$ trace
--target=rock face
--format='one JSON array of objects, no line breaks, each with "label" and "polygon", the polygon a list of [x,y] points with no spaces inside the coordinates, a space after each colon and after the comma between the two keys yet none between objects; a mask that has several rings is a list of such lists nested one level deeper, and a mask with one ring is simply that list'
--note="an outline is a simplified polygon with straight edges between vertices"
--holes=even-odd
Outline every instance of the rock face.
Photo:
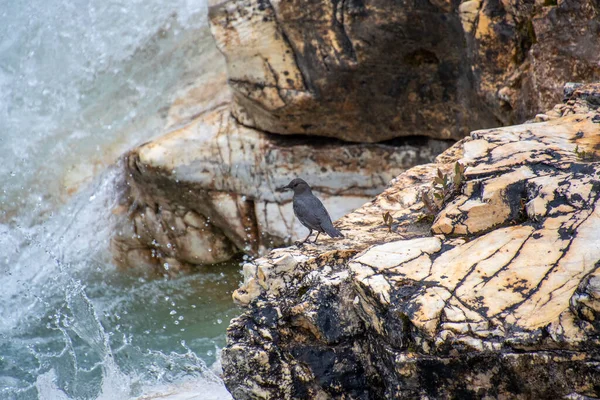
[{"label": "rock face", "polygon": [[600,43],[596,39],[600,26],[600,6],[596,0],[583,0],[578,2],[549,0],[521,1],[471,0],[460,3],[459,12],[465,31],[476,82],[476,88],[492,112],[504,124],[520,122],[541,111],[548,109],[561,100],[563,82],[573,81],[594,82],[600,80]]},{"label": "rock face", "polygon": [[460,139],[474,129],[520,122],[560,101],[561,89],[564,81],[600,80],[599,6],[596,0],[570,1],[471,0],[465,1],[396,1],[392,0],[352,1],[296,0],[287,1],[240,0],[210,0],[211,28],[219,47],[226,57],[229,80],[234,95],[232,113],[241,124],[269,132],[328,136],[356,142],[375,142],[401,136],[422,135],[445,139]]},{"label": "rock face", "polygon": [[205,64],[213,66],[199,71],[199,77],[176,98],[167,113],[167,134],[135,148],[124,157],[126,184],[119,211],[127,214],[128,218],[112,238],[111,246],[115,264],[125,267],[134,267],[166,274],[174,274],[201,264],[213,264],[228,260],[240,252],[257,255],[272,247],[288,243],[305,235],[307,230],[294,218],[290,194],[277,194],[273,191],[299,175],[309,182],[335,219],[353,211],[382,191],[395,176],[415,165],[430,162],[452,143],[446,141],[413,137],[377,144],[355,144],[319,137],[274,135],[242,125],[231,115],[231,90],[227,83],[224,58],[213,44],[204,46]]},{"label": "rock face", "polygon": [[[600,185],[600,165],[597,151],[600,141],[600,84],[578,88],[568,102],[537,118],[540,122],[474,132],[437,158],[437,163],[414,167],[399,176],[391,188],[366,205],[341,219],[338,226],[346,233],[346,240],[325,239],[321,244],[277,250],[244,266],[245,282],[233,297],[247,310],[230,324],[223,362],[226,384],[236,399],[368,398],[489,398],[546,399],[600,397]],[[431,226],[420,192],[430,187],[438,169],[446,174],[458,159],[467,166],[461,191],[444,204]],[[387,211],[395,217],[390,231],[380,216]]]},{"label": "rock face", "polygon": [[[392,177],[417,164],[429,161],[448,146],[442,142],[417,139],[412,135],[460,139],[472,129],[509,123],[531,116],[558,100],[563,80],[600,78],[600,43],[597,39],[599,5],[593,0],[577,2],[472,0],[395,2],[391,0],[337,2],[309,1],[213,0],[210,5],[211,30],[226,61],[214,45],[205,46],[206,62],[198,72],[200,77],[177,98],[167,113],[167,136],[136,148],[126,156],[127,190],[120,209],[131,217],[114,236],[112,247],[116,263],[123,266],[141,265],[169,273],[201,264],[222,262],[241,251],[255,255],[270,247],[288,242],[305,232],[291,214],[289,198],[273,195],[273,188],[299,174],[314,185],[335,218],[348,213],[384,189]],[[464,218],[457,210],[448,210],[438,229],[447,229],[452,218]],[[346,144],[318,136],[326,136],[353,142],[370,143],[395,138],[396,142],[373,145]]]},{"label": "rock face", "polygon": [[205,112],[184,127],[135,149],[126,156],[127,188],[124,204],[130,211],[131,223],[125,225],[113,239],[113,252],[118,265],[151,267],[163,273],[174,273],[197,264],[210,264],[226,261],[240,251],[256,255],[268,249],[302,237],[308,231],[294,218],[290,193],[276,193],[275,188],[285,185],[300,174],[309,182],[335,219],[361,206],[382,190],[394,176],[415,165],[430,161],[450,144],[439,140],[415,139],[389,144],[347,144],[329,140],[283,139],[239,125],[231,116],[227,104]]}]

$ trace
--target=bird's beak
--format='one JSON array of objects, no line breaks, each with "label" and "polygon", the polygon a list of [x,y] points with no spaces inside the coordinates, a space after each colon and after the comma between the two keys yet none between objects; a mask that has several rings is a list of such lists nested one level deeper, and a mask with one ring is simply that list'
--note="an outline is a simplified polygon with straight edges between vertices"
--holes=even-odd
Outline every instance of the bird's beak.
[{"label": "bird's beak", "polygon": [[278,192],[283,192],[287,190],[291,189],[289,185],[288,183],[288,185],[280,187],[275,189]]}]

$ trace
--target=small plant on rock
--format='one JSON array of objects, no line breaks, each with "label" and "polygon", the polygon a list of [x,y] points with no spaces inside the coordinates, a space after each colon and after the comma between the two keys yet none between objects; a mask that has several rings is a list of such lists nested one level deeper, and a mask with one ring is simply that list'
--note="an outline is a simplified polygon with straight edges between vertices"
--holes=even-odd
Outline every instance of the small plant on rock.
[{"label": "small plant on rock", "polygon": [[388,232],[391,233],[392,231],[392,225],[394,220],[392,216],[389,211],[383,214],[382,215],[382,216],[384,223],[388,228]]},{"label": "small plant on rock", "polygon": [[465,180],[465,174],[464,176],[465,167],[457,161],[455,164],[454,169],[455,174],[453,178],[454,187],[457,192],[462,186]]},{"label": "small plant on rock", "polygon": [[578,159],[583,160],[590,159],[592,156],[593,155],[589,152],[584,151],[586,150],[579,150],[579,146],[577,145],[574,151]]},{"label": "small plant on rock", "polygon": [[451,186],[450,185],[450,180],[447,174],[443,174],[438,167],[437,175],[434,179],[433,187],[434,189],[434,198],[443,203],[448,195],[449,195]]},{"label": "small plant on rock", "polygon": [[432,184],[432,189],[421,192],[421,199],[425,206],[425,213],[418,220],[433,220],[435,216],[452,197],[458,193],[465,181],[465,177],[464,173],[465,167],[457,161],[454,166],[454,174],[451,178],[448,174],[444,174],[439,168]]},{"label": "small plant on rock", "polygon": [[435,216],[439,211],[439,209],[435,203],[430,197],[429,193],[426,191],[422,191],[420,195],[421,199],[424,204],[426,209],[424,213],[419,216],[417,220],[418,222],[425,221],[432,223],[435,218]]}]

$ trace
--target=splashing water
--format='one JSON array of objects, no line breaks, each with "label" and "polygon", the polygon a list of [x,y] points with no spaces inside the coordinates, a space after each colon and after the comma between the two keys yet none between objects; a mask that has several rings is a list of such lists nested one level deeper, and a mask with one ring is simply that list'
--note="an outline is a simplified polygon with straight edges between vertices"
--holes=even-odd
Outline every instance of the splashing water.
[{"label": "splashing water", "polygon": [[211,67],[203,61],[203,43],[209,42],[204,1],[121,0],[33,0],[25,2],[0,0],[0,145],[0,178],[0,275],[3,283],[0,293],[0,399],[125,399],[185,392],[201,394],[203,399],[229,399],[219,375],[218,349],[223,346],[226,323],[236,313],[229,296],[239,280],[236,263],[207,268],[205,273],[173,279],[154,279],[115,270],[108,251],[110,235],[118,225],[118,217],[110,212],[116,205],[122,169],[113,166],[118,156],[133,146],[163,132],[167,108],[178,90],[188,84],[200,71]]}]

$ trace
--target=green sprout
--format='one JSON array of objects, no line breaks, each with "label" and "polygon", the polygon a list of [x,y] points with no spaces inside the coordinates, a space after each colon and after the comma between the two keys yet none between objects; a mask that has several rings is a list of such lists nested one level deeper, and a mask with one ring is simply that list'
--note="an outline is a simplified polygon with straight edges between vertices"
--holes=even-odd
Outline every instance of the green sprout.
[{"label": "green sprout", "polygon": [[458,193],[466,180],[464,172],[466,167],[457,161],[454,166],[454,175],[452,176],[445,174],[439,169],[437,171],[437,175],[434,179],[432,186],[432,190],[422,192],[421,197],[426,209],[425,215],[418,220],[432,220],[445,204],[449,201],[451,197]]},{"label": "green sprout", "polygon": [[391,233],[392,231],[392,225],[394,220],[392,216],[389,211],[382,215],[384,223],[388,228],[388,232]]},{"label": "green sprout", "polygon": [[588,159],[592,157],[592,154],[589,152],[584,151],[586,150],[579,150],[579,146],[577,145],[574,151],[578,159],[583,160],[584,160]]}]

